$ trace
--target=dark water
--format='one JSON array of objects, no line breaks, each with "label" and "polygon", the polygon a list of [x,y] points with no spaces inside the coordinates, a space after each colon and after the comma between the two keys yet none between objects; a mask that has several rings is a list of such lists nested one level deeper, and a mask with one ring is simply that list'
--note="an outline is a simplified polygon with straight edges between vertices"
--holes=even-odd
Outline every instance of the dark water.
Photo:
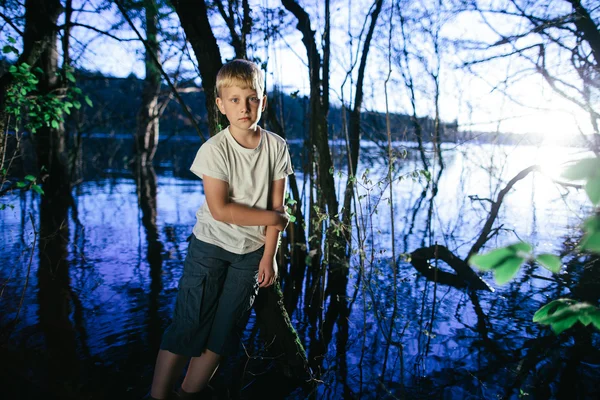
[{"label": "dark water", "polygon": [[[563,161],[582,155],[578,149],[502,146],[469,144],[444,147],[444,165],[436,196],[424,191],[425,182],[408,176],[421,165],[411,143],[396,143],[396,150],[408,149],[408,156],[397,160],[390,202],[386,159],[380,147],[365,142],[360,166],[358,222],[361,231],[353,230],[354,248],[366,252],[363,264],[357,254],[352,258],[347,296],[349,306],[333,326],[327,318],[331,303],[314,304],[307,273],[299,298],[292,297],[290,265],[281,265],[282,284],[296,329],[320,375],[316,385],[304,385],[285,377],[271,361],[262,359],[264,345],[257,336],[252,314],[239,355],[228,360],[213,383],[221,395],[234,382],[243,389],[230,395],[245,398],[405,398],[409,399],[574,398],[598,398],[600,374],[599,334],[582,326],[557,336],[548,329],[530,322],[533,314],[540,306],[560,296],[582,298],[598,304],[600,291],[598,262],[573,251],[573,243],[579,236],[578,224],[591,210],[582,192],[553,183]],[[196,210],[203,201],[202,183],[187,170],[199,143],[192,141],[167,140],[156,159],[156,175],[143,180],[157,184],[139,187],[127,163],[131,142],[106,138],[87,140],[83,181],[74,189],[75,211],[69,211],[66,241],[56,235],[40,236],[40,198],[30,192],[5,197],[0,200],[15,207],[0,212],[0,314],[2,382],[11,398],[137,399],[149,389],[154,360],[163,330],[168,325]],[[526,265],[512,283],[497,287],[491,274],[482,275],[496,292],[472,292],[424,279],[402,255],[423,246],[442,244],[464,259],[483,226],[489,209],[489,202],[516,172],[534,163],[542,163],[544,170],[517,183],[504,202],[496,226],[501,229],[488,248],[526,239],[537,251],[564,255],[564,274],[554,276],[535,265]],[[302,144],[292,144],[297,180],[304,183]],[[334,146],[338,170],[343,170],[343,146]],[[392,253],[398,258],[398,274],[394,281]],[[340,189],[346,178],[334,172]],[[330,341],[318,334],[330,329]],[[439,269],[452,271],[440,261]]]}]

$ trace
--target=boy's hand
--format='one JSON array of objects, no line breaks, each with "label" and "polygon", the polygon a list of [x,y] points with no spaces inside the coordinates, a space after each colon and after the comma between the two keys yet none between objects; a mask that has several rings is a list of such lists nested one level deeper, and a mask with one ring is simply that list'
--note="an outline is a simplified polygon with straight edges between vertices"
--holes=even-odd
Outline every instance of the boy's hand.
[{"label": "boy's hand", "polygon": [[280,231],[284,231],[286,228],[289,222],[289,216],[287,213],[287,208],[286,206],[283,206],[276,208],[273,210],[279,213],[280,220],[279,222],[275,227],[276,229]]},{"label": "boy's hand", "polygon": [[277,277],[277,265],[274,256],[272,257],[263,257],[259,264],[258,277],[259,287],[262,288],[270,286],[276,281]]}]

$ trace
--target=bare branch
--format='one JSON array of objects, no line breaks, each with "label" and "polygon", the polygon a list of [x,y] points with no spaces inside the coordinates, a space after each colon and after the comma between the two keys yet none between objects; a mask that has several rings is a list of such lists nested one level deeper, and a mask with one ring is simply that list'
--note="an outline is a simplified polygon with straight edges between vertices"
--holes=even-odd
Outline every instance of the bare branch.
[{"label": "bare branch", "polygon": [[540,170],[540,165],[533,165],[526,168],[520,172],[510,180],[504,188],[500,191],[496,200],[492,202],[492,206],[487,220],[477,240],[469,252],[467,258],[478,252],[489,239],[489,236],[503,200],[506,195],[517,182],[525,178],[529,173]]},{"label": "bare branch", "polygon": [[[112,34],[108,31],[104,31],[93,26],[76,22],[72,22],[68,25],[71,27],[82,27],[96,32],[100,34],[111,38],[117,41],[122,42],[138,41],[140,39],[132,38],[127,39],[123,38],[120,38]],[[60,29],[63,29],[67,26],[65,25],[61,25],[57,27]]]},{"label": "bare branch", "polygon": [[24,33],[15,25],[9,17],[4,14],[0,12],[0,17],[6,21],[20,36],[23,36]]}]

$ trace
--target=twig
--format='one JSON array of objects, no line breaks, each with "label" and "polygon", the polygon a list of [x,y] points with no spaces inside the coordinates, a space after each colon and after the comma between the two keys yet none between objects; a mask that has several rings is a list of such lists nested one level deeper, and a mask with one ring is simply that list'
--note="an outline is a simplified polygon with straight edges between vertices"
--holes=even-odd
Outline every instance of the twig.
[{"label": "twig", "polygon": [[540,165],[533,165],[526,168],[520,172],[508,182],[508,184],[500,191],[496,200],[492,202],[492,206],[487,220],[481,232],[479,237],[469,252],[467,256],[477,253],[487,241],[493,225],[498,214],[500,207],[505,196],[512,188],[516,183],[526,177],[529,173],[540,170]]},{"label": "twig", "polygon": [[27,272],[23,289],[18,308],[17,307],[17,312],[13,321],[13,325],[12,329],[14,330],[17,321],[20,313],[21,307],[22,309],[25,294],[28,284],[29,277],[34,254],[37,241],[38,232],[36,230],[34,221],[32,213],[30,211],[29,215],[34,233],[33,243],[32,247],[29,261],[27,269]]}]

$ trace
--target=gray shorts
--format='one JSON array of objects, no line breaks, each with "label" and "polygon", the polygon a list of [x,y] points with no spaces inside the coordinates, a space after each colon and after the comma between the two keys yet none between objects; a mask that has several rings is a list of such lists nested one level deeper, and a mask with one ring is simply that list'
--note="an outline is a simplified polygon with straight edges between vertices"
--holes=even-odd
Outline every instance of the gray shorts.
[{"label": "gray shorts", "polygon": [[241,255],[232,253],[217,246],[200,241],[193,234],[184,264],[184,270],[180,281],[172,323],[164,333],[160,348],[176,354],[194,357],[200,356],[206,348],[218,354],[225,355],[236,349],[239,341],[239,330],[245,328],[240,324],[245,322],[258,290],[258,267],[264,251],[264,246],[253,252]]}]

